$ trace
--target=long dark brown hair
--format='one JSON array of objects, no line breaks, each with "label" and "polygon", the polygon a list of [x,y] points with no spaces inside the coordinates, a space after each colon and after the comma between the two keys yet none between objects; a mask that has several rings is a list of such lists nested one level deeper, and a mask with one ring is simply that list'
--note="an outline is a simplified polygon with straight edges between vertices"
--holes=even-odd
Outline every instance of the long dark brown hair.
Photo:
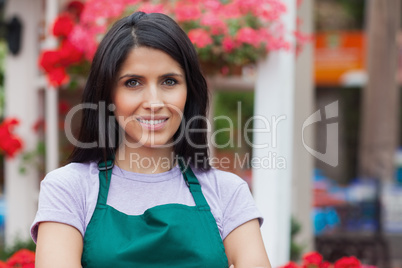
[{"label": "long dark brown hair", "polygon": [[[70,162],[85,162],[105,160],[113,156],[121,141],[118,137],[119,126],[112,112],[108,108],[102,113],[99,109],[100,102],[105,108],[112,104],[111,93],[115,83],[117,74],[130,51],[137,47],[148,47],[160,50],[168,54],[178,63],[184,71],[187,87],[187,97],[182,120],[191,120],[190,124],[182,124],[173,137],[175,142],[174,149],[175,154],[186,161],[203,170],[209,170],[207,138],[206,132],[207,128],[205,119],[208,106],[208,90],[206,81],[201,72],[199,63],[195,49],[185,32],[181,29],[175,21],[166,15],[158,13],[135,12],[129,16],[121,19],[114,24],[104,37],[95,53],[83,95],[82,103],[97,105],[97,109],[83,109],[78,141],[86,144],[97,142],[97,146],[75,146],[73,151],[69,158]],[[189,131],[187,137],[178,139],[183,125],[190,129],[195,129],[203,131]],[[187,140],[191,138],[191,143],[198,146],[191,146]]]}]

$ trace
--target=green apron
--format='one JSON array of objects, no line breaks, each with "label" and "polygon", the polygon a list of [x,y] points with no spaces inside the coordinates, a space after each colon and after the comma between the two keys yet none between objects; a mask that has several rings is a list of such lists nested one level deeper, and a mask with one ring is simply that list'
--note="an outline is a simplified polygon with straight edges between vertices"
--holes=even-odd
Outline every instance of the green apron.
[{"label": "green apron", "polygon": [[189,166],[185,168],[184,164],[179,160],[179,165],[186,183],[194,199],[196,206],[189,206],[181,204],[168,204],[160,205],[147,209],[142,215],[127,215],[106,204],[111,177],[113,161],[109,160],[106,167],[102,161],[99,165],[99,178],[100,184],[98,198],[95,210],[85,232],[82,259],[82,266],[86,268],[114,268],[125,267],[153,268],[175,267],[198,268],[202,267],[209,268],[228,268],[228,262],[223,244],[215,219],[205,198],[202,193],[200,184]]}]

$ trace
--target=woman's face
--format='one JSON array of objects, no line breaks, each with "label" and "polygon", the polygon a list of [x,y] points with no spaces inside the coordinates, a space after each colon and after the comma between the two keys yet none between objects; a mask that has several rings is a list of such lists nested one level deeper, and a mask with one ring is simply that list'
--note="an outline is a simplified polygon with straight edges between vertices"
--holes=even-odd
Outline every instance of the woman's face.
[{"label": "woman's face", "polygon": [[186,101],[187,93],[187,86],[184,72],[178,63],[163,51],[146,47],[139,47],[134,49],[129,53],[118,74],[116,84],[112,94],[113,103],[116,105],[114,113],[118,123],[125,132],[126,142],[135,147],[143,146],[152,147],[159,147],[164,145],[173,143],[173,137],[180,125]]}]

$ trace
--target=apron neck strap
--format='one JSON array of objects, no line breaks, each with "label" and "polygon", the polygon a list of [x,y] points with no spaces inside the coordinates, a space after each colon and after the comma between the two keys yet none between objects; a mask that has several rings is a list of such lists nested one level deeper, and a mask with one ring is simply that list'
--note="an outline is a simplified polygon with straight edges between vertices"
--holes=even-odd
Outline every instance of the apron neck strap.
[{"label": "apron neck strap", "polygon": [[100,182],[98,198],[97,203],[99,204],[106,205],[108,193],[108,191],[110,184],[112,171],[114,164],[114,160],[112,159],[108,159],[106,163],[104,161],[100,161],[98,164],[99,174],[99,182]]},{"label": "apron neck strap", "polygon": [[183,159],[179,157],[178,160],[179,166],[183,175],[185,181],[190,190],[191,193],[194,199],[196,205],[199,210],[210,210],[210,208],[202,192],[201,187],[198,180],[192,170],[189,164],[185,165],[184,161]]},{"label": "apron neck strap", "polygon": [[[183,158],[178,158],[178,162],[185,181],[194,199],[196,205],[199,210],[211,210],[202,192],[201,187],[198,180],[192,170],[189,164],[185,165]],[[106,163],[103,161],[98,162],[99,176],[99,180],[100,184],[98,198],[97,203],[101,205],[106,205],[109,189],[111,178],[112,171],[114,164],[114,159],[109,159]]]}]

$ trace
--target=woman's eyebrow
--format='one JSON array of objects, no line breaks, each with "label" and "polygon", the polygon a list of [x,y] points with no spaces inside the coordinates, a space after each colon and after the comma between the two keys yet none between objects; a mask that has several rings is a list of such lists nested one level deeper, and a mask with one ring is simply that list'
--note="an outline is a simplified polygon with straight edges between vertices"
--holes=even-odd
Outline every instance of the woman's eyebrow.
[{"label": "woman's eyebrow", "polygon": [[178,73],[168,73],[160,76],[161,77],[176,76],[183,77],[183,75]]},{"label": "woman's eyebrow", "polygon": [[134,78],[143,78],[143,76],[132,74],[126,74],[124,75],[118,78],[120,79],[117,80],[120,80],[127,77]]},{"label": "woman's eyebrow", "polygon": [[[122,76],[117,80],[120,80],[127,77],[132,78],[144,78],[144,76],[132,74],[126,74]],[[179,73],[168,73],[164,74],[158,77],[161,78],[173,76],[183,77],[183,75]]]}]

